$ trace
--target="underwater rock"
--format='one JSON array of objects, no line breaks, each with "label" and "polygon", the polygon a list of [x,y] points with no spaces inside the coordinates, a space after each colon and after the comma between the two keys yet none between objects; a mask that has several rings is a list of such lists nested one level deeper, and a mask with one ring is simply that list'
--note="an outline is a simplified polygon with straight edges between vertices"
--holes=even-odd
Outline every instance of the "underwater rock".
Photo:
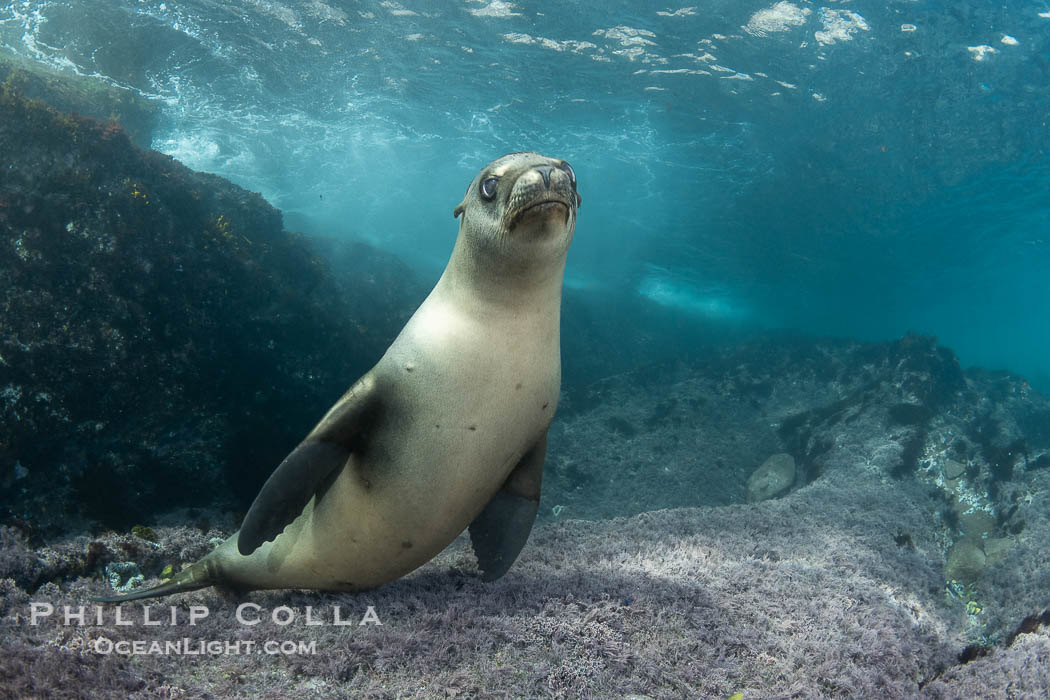
[{"label": "underwater rock", "polygon": [[1009,538],[988,538],[982,542],[982,550],[985,554],[986,558],[986,565],[993,565],[1003,560],[1008,554],[1013,545]]},{"label": "underwater rock", "polygon": [[155,543],[157,542],[157,537],[153,529],[147,526],[138,525],[131,527],[131,534],[139,538]]},{"label": "underwater rock", "polygon": [[57,72],[39,63],[0,51],[0,82],[6,85],[5,90],[17,90],[19,94],[42,101],[62,112],[80,114],[105,122],[112,132],[126,131],[132,142],[142,148],[150,147],[152,132],[159,117],[159,109],[155,104],[132,90],[111,86],[95,78]]},{"label": "underwater rock", "polygon": [[106,565],[105,570],[105,576],[110,585],[113,590],[123,593],[128,592],[142,585],[145,581],[144,577],[136,563],[128,561],[123,561],[119,562],[112,562]]},{"label": "underwater rock", "polygon": [[0,517],[15,517],[39,533],[75,529],[87,518],[121,530],[154,522],[157,514],[183,505],[245,508],[269,473],[352,381],[378,358],[422,297],[409,282],[378,290],[389,278],[412,279],[402,266],[360,244],[349,249],[357,271],[369,268],[370,278],[353,293],[332,278],[332,269],[300,236],[283,231],[281,214],[260,197],[215,176],[193,172],[166,155],[136,148],[123,131],[86,117],[60,113],[6,85],[0,93],[0,151],[9,157],[0,179],[0,283],[7,300],[0,322],[0,473],[20,476],[0,481]]},{"label": "underwater rock", "polygon": [[966,466],[954,460],[949,459],[945,461],[943,468],[943,473],[945,480],[952,481],[958,480],[965,474]]},{"label": "underwater rock", "polygon": [[989,536],[997,530],[997,519],[987,511],[973,508],[968,504],[958,502],[955,507],[959,528],[963,533],[964,537],[975,540],[981,540]]},{"label": "underwater rock", "polygon": [[971,584],[979,578],[986,562],[986,556],[981,547],[979,542],[967,538],[956,542],[948,552],[946,566],[946,575],[948,580],[955,580]]},{"label": "underwater rock", "polygon": [[24,536],[13,527],[0,526],[0,580],[11,579],[22,588],[29,589],[35,586],[44,567],[39,557],[30,549]]},{"label": "underwater rock", "polygon": [[[1005,559],[1014,545],[1008,538],[988,537],[977,532],[966,532],[968,534],[951,546],[946,558],[946,573],[948,580],[956,580],[972,584],[978,582],[986,568],[991,567]],[[991,527],[986,527],[985,534],[994,530],[994,522]]]},{"label": "underwater rock", "polygon": [[[1038,472],[1050,456],[1050,401],[1016,376],[961,368],[955,355],[931,338],[910,335],[895,341],[873,343],[769,333],[736,344],[696,349],[687,359],[646,365],[585,384],[565,383],[557,417],[549,435],[541,517],[555,504],[571,507],[574,518],[613,517],[661,508],[741,503],[747,501],[747,481],[754,468],[772,454],[784,452],[795,458],[798,486],[814,482],[831,470],[870,470],[899,479],[920,477],[948,503],[966,502],[1003,521],[992,535],[1023,529],[1029,505],[1018,498],[1015,483]],[[1009,475],[993,470],[991,462],[1007,451],[1015,466]],[[628,440],[623,431],[624,421],[636,430]],[[956,510],[948,507],[941,514],[953,519]],[[608,368],[619,370],[618,358]]]},{"label": "underwater rock", "polygon": [[747,501],[751,503],[780,497],[789,491],[794,482],[796,473],[796,467],[794,459],[790,454],[780,453],[771,456],[756,469],[748,479],[747,484]]}]

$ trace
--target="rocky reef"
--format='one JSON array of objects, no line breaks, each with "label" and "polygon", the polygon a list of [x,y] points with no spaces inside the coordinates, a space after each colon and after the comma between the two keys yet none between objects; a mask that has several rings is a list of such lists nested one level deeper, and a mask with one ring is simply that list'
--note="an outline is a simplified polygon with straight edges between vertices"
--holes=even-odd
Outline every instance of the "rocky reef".
[{"label": "rocky reef", "polygon": [[[0,323],[0,506],[6,518],[33,534],[69,529],[84,519],[123,529],[179,505],[245,507],[271,470],[354,378],[375,361],[423,295],[397,260],[358,244],[311,244],[283,229],[281,214],[258,196],[215,176],[193,172],[165,155],[136,148],[120,124],[64,113],[23,94],[15,80],[0,89],[0,151],[7,161],[0,176],[0,284],[6,291]],[[358,286],[352,296],[329,274],[333,264]]]},{"label": "rocky reef", "polygon": [[86,116],[116,126],[127,133],[131,141],[143,149],[150,146],[152,132],[158,120],[160,110],[155,104],[133,91],[112,86],[97,80],[87,79],[53,70],[0,49],[0,82],[8,91],[15,90],[24,97],[45,101],[49,105],[62,112]]},{"label": "rocky reef", "polygon": [[773,456],[792,457],[795,492],[835,474],[859,480],[865,475],[902,490],[926,493],[926,520],[919,529],[909,528],[891,514],[870,520],[870,526],[904,546],[921,548],[939,561],[947,596],[971,612],[969,638],[980,647],[1006,638],[1022,618],[1040,613],[1050,602],[1042,583],[1050,579],[1050,522],[1046,508],[1050,468],[1050,399],[1030,387],[1023,378],[1003,372],[961,368],[953,353],[929,337],[913,336],[882,343],[772,335],[717,350],[702,358],[647,367],[567,390],[551,434],[540,517],[547,519],[618,517],[666,508],[731,505],[756,500],[748,485],[763,474]]}]

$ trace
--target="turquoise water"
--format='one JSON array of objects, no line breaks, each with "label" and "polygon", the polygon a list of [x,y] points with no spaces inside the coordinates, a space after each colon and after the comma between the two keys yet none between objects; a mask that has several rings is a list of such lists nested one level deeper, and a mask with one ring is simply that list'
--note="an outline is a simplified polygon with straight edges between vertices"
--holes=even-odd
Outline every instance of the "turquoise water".
[{"label": "turquoise water", "polygon": [[569,286],[645,296],[680,311],[684,318],[881,340],[912,331],[936,335],[968,364],[1011,369],[1050,390],[1050,129],[1050,5],[1043,2],[786,2],[723,0],[682,7],[646,2],[504,2],[493,0],[346,2],[54,0],[0,3],[0,46],[23,56],[139,91],[162,106],[163,118],[152,147],[261,193],[284,212],[287,227],[310,233],[358,236],[399,254],[429,276],[443,267],[457,230],[451,212],[477,168],[503,152],[530,149],[569,159],[579,176],[584,205],[570,261]]}]

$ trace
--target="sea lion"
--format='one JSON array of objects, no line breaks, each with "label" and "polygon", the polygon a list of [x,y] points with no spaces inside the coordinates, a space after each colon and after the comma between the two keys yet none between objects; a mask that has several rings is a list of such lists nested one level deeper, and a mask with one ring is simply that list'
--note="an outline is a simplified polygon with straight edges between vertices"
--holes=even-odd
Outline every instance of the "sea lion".
[{"label": "sea lion", "polygon": [[215,586],[241,591],[282,588],[358,591],[390,582],[426,563],[467,527],[484,580],[496,580],[510,568],[528,538],[538,507],[547,431],[557,407],[560,385],[560,303],[565,263],[581,202],[573,169],[563,160],[524,151],[506,155],[485,166],[473,180],[453,215],[460,218],[458,237],[447,266],[436,285],[376,365],[347,391],[268,478],[244,519],[241,529],[209,554],[162,585],[121,596],[96,598],[107,603],[138,599]]}]

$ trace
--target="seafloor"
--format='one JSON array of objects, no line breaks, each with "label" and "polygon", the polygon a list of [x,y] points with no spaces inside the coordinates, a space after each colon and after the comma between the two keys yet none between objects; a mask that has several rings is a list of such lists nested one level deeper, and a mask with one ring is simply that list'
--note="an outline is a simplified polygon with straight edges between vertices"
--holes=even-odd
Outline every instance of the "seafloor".
[{"label": "seafloor", "polygon": [[[936,499],[915,480],[895,481],[866,468],[833,472],[781,499],[748,505],[663,510],[609,520],[547,522],[538,527],[512,572],[494,584],[483,584],[472,575],[473,557],[463,539],[414,575],[370,593],[353,596],[297,592],[257,592],[235,600],[210,590],[156,602],[149,616],[163,624],[145,627],[140,603],[122,606],[129,627],[115,626],[113,607],[103,609],[104,625],[95,625],[95,608],[87,607],[86,626],[62,624],[61,606],[85,606],[85,596],[106,590],[98,576],[65,579],[28,592],[9,579],[3,582],[0,694],[6,697],[625,697],[727,697],[742,690],[745,697],[1045,697],[1050,690],[1050,636],[1035,623],[1030,632],[1001,640],[965,664],[962,653],[981,633],[985,617],[1014,609],[1013,600],[1047,599],[1048,522],[1043,516],[1016,539],[1012,559],[995,572],[996,589],[969,615],[966,600],[947,594]],[[143,564],[188,561],[207,550],[209,538],[226,534],[228,527],[154,526],[157,544],[129,536],[68,537],[27,554],[8,530],[3,560],[38,557],[48,566],[62,567],[100,547]],[[311,652],[276,655],[252,653],[195,656],[99,654],[92,648],[102,640],[199,640],[314,643]],[[1050,471],[1033,480],[1033,512],[1050,510]],[[234,615],[238,602],[258,603],[246,616],[264,620],[256,626],[240,625]],[[29,603],[50,603],[57,612],[31,625]],[[276,626],[269,616],[283,605],[295,611],[292,624]],[[206,605],[210,615],[191,627],[187,622],[190,605]],[[372,605],[381,625],[359,624]],[[354,625],[334,626],[335,606]],[[306,625],[306,607],[323,625]],[[170,626],[171,606],[179,624]]]},{"label": "seafloor", "polygon": [[[270,470],[357,375],[375,361],[427,288],[396,260],[360,244],[310,241],[284,231],[280,214],[254,194],[135,146],[122,124],[62,113],[26,96],[58,91],[63,108],[105,115],[108,96],[0,63],[0,153],[13,154],[0,176],[0,283],[7,292],[0,327],[0,697],[78,698],[493,697],[727,698],[732,697],[1047,697],[1050,684],[1050,401],[1016,375],[961,368],[952,352],[919,335],[881,344],[775,335],[744,338],[738,329],[681,324],[655,307],[567,290],[563,318],[565,387],[550,435],[540,519],[519,560],[501,581],[481,583],[465,538],[407,578],[359,596],[287,591],[234,594],[209,589],[154,602],[96,607],[86,599],[125,585],[147,585],[199,558],[231,531]],[[136,142],[147,141],[151,115],[123,103]]]}]

